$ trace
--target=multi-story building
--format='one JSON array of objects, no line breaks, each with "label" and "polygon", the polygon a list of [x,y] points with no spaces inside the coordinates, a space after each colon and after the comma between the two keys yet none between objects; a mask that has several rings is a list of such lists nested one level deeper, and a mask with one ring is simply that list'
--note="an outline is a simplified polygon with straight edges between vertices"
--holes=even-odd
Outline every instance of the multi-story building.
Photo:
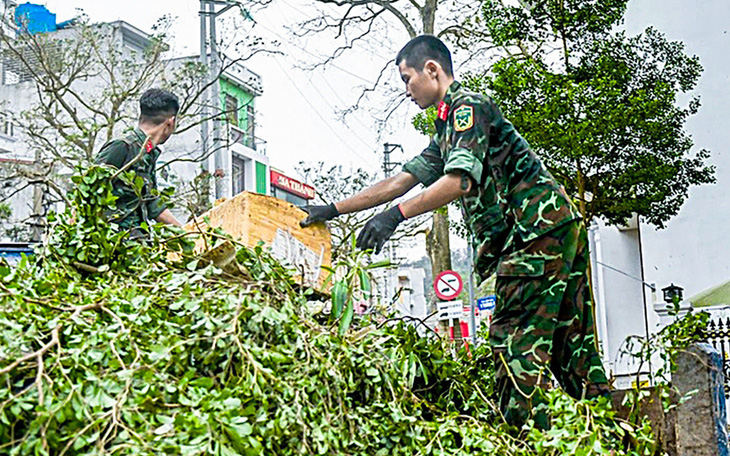
[{"label": "multi-story building", "polygon": [[[218,114],[218,120],[211,120],[208,124],[219,122],[218,138],[213,128],[207,129],[207,140],[202,142],[203,128],[196,128],[173,136],[165,146],[173,155],[170,166],[173,175],[184,181],[189,182],[204,169],[222,179],[224,196],[234,195],[244,191],[266,194],[270,194],[269,175],[269,159],[266,153],[266,142],[256,135],[257,112],[256,107],[256,99],[263,94],[261,77],[240,63],[224,59],[225,67],[217,80],[218,103],[212,107]],[[185,63],[198,60],[198,56],[178,58],[169,61],[169,68],[171,72]],[[222,154],[223,169],[217,172],[216,154]],[[206,155],[207,159],[199,160]],[[211,188],[211,196],[215,193]]]},{"label": "multi-story building", "polygon": [[[218,100],[209,104],[207,114],[214,119],[208,121],[207,136],[203,142],[203,128],[193,124],[199,121],[198,115],[184,120],[191,127],[175,135],[163,146],[163,153],[158,163],[161,184],[174,183],[181,192],[204,170],[226,184],[226,196],[245,191],[270,194],[270,169],[264,141],[256,136],[256,99],[263,94],[261,77],[240,63],[224,60],[223,70],[215,76],[214,90],[208,89],[209,96],[216,93]],[[20,55],[4,47],[0,60],[0,172],[15,179],[4,179],[1,197],[6,197],[5,216],[10,208],[11,215],[5,224],[5,228],[22,226],[41,217],[49,207],[42,194],[43,186],[29,178],[35,170],[50,163],[57,168],[65,168],[58,160],[43,156],[43,151],[29,149],[27,132],[12,121],[39,103],[32,69],[34,53]],[[40,5],[24,4],[17,8],[14,21],[3,21],[5,36],[11,37],[18,33],[42,33],[48,46],[73,40],[81,31],[74,21],[57,24],[54,15]],[[119,60],[120,71],[124,71],[125,63],[139,64],[152,41],[150,35],[123,21],[93,26],[111,44],[110,48]],[[74,91],[81,97],[102,93],[111,84],[107,77],[98,76],[74,81]],[[185,63],[198,61],[198,56],[161,61],[162,69],[148,85],[164,85]],[[136,99],[124,105],[128,121],[118,123],[113,129],[116,135],[136,125]],[[173,211],[183,220],[187,219],[189,206],[180,203]],[[107,138],[99,134],[93,149],[98,150]],[[88,113],[88,107],[79,106],[80,117]],[[216,193],[211,189],[207,197],[211,202]],[[217,161],[216,153],[223,157],[223,161]],[[218,123],[218,128],[211,128],[212,123]],[[56,134],[49,128],[49,134]]]}]

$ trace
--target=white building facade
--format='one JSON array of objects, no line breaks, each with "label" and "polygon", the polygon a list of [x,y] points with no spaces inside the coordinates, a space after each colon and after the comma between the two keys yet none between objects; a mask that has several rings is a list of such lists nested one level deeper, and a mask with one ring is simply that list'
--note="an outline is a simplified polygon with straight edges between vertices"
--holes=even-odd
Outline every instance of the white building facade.
[{"label": "white building facade", "polygon": [[599,221],[591,231],[591,243],[594,269],[593,274],[597,306],[597,324],[607,368],[616,378],[619,385],[632,382],[637,367],[621,357],[621,347],[628,336],[644,336],[656,332],[667,319],[662,322],[657,311],[665,307],[661,289],[673,284],[682,287],[685,299],[730,280],[730,263],[725,252],[730,251],[730,238],[726,234],[730,221],[730,155],[727,149],[730,142],[730,89],[730,61],[727,57],[727,50],[730,46],[730,2],[722,0],[708,0],[698,3],[679,0],[633,0],[629,4],[624,27],[631,36],[651,26],[664,33],[669,40],[684,42],[688,54],[698,56],[704,69],[696,91],[701,96],[702,108],[686,122],[686,129],[693,138],[696,150],[707,149],[711,151],[710,163],[716,166],[717,184],[690,188],[689,197],[679,212],[661,231],[635,220],[626,227],[607,227]]}]

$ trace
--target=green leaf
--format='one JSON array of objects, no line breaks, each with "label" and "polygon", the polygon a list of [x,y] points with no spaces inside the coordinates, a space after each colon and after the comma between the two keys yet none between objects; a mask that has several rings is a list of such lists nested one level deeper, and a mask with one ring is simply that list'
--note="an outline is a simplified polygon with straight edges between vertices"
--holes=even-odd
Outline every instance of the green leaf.
[{"label": "green leaf", "polygon": [[213,386],[213,381],[211,378],[207,377],[200,377],[202,378],[197,378],[191,381],[190,382],[189,384],[193,386],[199,386],[207,388],[209,388]]},{"label": "green leaf", "polygon": [[392,266],[391,265],[393,264],[389,261],[391,260],[381,260],[379,261],[366,266],[366,269],[375,269]]},{"label": "green leaf", "polygon": [[332,289],[332,310],[333,318],[338,319],[342,313],[343,308],[347,299],[348,292],[346,283],[342,280],[338,280],[334,285]]},{"label": "green leaf", "polygon": [[342,336],[346,333],[350,326],[353,319],[354,313],[354,308],[353,299],[348,299],[342,316],[340,320],[338,333]]},{"label": "green leaf", "polygon": [[359,274],[360,284],[362,291],[368,294],[370,293],[371,289],[371,284],[369,276],[366,270],[362,269],[359,269]]},{"label": "green leaf", "polygon": [[241,400],[237,398],[233,397],[223,400],[223,404],[226,409],[235,409],[240,407],[241,405]]}]

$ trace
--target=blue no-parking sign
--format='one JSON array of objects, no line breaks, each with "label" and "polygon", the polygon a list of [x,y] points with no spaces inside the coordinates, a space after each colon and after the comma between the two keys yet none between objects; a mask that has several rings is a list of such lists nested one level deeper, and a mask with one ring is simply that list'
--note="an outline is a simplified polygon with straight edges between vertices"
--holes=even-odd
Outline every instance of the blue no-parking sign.
[{"label": "blue no-parking sign", "polygon": [[493,311],[496,305],[496,295],[493,294],[486,297],[478,298],[477,303],[478,308],[483,311]]}]

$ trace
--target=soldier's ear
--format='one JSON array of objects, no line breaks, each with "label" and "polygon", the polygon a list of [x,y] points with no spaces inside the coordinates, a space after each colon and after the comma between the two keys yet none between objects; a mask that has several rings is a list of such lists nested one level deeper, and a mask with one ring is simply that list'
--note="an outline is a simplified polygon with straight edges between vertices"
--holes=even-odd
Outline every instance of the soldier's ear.
[{"label": "soldier's ear", "polygon": [[437,61],[433,60],[427,60],[424,64],[423,70],[429,77],[436,78],[438,75],[440,69],[441,71],[441,65]]}]

